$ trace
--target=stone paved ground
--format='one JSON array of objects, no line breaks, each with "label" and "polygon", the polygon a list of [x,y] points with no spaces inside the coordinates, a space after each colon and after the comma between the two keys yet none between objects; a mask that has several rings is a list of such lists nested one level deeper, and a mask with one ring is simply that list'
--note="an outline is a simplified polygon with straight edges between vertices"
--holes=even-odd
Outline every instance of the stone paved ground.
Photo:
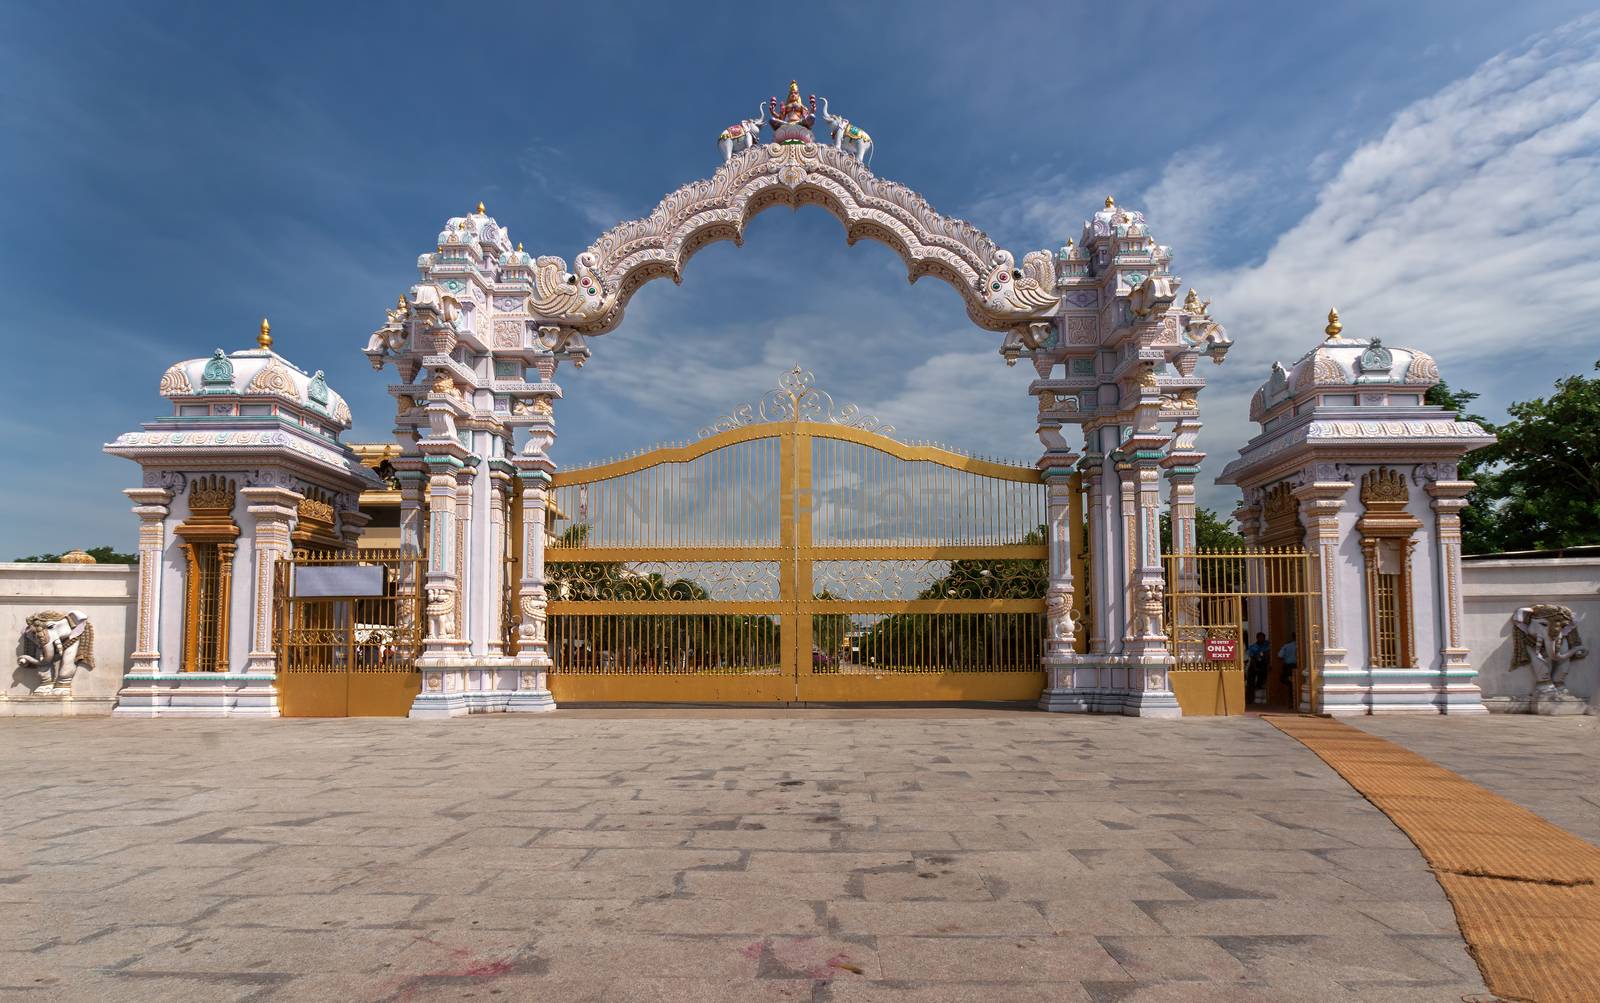
[{"label": "stone paved ground", "polygon": [[1405,837],[1304,748],[1258,719],[1159,721],[1023,713],[788,711],[781,713],[562,712],[542,719],[497,716],[455,721],[5,721],[0,730],[0,997],[23,1000],[317,1000],[1074,1001],[1453,1001],[1485,992],[1441,891]]},{"label": "stone paved ground", "polygon": [[1351,723],[1418,753],[1596,844],[1600,844],[1600,718],[1590,716],[1548,717],[1495,714],[1486,718],[1388,717],[1352,719]]}]

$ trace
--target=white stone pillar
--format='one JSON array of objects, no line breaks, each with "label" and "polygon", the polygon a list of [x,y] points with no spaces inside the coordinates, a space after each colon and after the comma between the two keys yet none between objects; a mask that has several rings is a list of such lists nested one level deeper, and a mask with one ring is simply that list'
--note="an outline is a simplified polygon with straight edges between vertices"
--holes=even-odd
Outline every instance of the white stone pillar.
[{"label": "white stone pillar", "polygon": [[415,718],[452,717],[469,713],[465,697],[465,671],[461,656],[465,643],[459,638],[462,609],[459,603],[457,505],[457,465],[445,457],[430,457],[431,475],[428,482],[428,539],[425,593],[426,634],[423,653],[416,663],[422,677],[422,687],[409,714]]},{"label": "white stone pillar", "polygon": [[1470,659],[1470,652],[1465,646],[1461,626],[1463,603],[1461,588],[1460,559],[1462,546],[1460,512],[1467,504],[1467,495],[1475,485],[1472,481],[1440,480],[1429,484],[1426,489],[1431,497],[1437,525],[1437,575],[1434,587],[1439,628],[1444,712],[1451,714],[1478,714],[1487,713]]},{"label": "white stone pillar", "polygon": [[140,517],[139,542],[139,570],[135,636],[129,672],[154,673],[161,671],[160,633],[160,616],[162,603],[163,557],[167,540],[165,523],[173,493],[162,487],[126,489],[123,493],[135,502],[133,512]]},{"label": "white stone pillar", "polygon": [[1345,481],[1317,481],[1296,490],[1309,558],[1309,578],[1304,587],[1316,596],[1309,604],[1315,623],[1307,626],[1317,630],[1321,651],[1319,681],[1309,678],[1318,658],[1310,636],[1297,637],[1298,663],[1302,676],[1301,709],[1341,716],[1370,714],[1372,698],[1370,673],[1364,668],[1347,665],[1346,635],[1353,625],[1343,623],[1339,563],[1339,515],[1353,484]]},{"label": "white stone pillar", "polygon": [[1161,502],[1159,462],[1162,454],[1154,449],[1140,448],[1134,451],[1132,486],[1136,488],[1132,526],[1133,532],[1132,587],[1128,592],[1129,614],[1129,695],[1123,713],[1143,717],[1177,717],[1182,715],[1168,678],[1172,658],[1164,628],[1166,601],[1159,532]]},{"label": "white stone pillar", "polygon": [[549,470],[530,457],[518,456],[517,461],[522,489],[522,576],[518,585],[518,650],[515,661],[518,671],[518,685],[507,707],[510,712],[541,712],[555,709],[555,702],[548,686],[548,676],[552,662],[549,651],[545,565],[545,547]]},{"label": "white stone pillar", "polygon": [[[1088,712],[1094,709],[1095,672],[1076,651],[1075,643],[1082,613],[1076,607],[1072,546],[1076,455],[1062,450],[1052,450],[1040,461],[1046,489],[1048,561],[1046,600],[1046,639],[1043,660],[1047,680],[1039,702],[1040,709],[1063,712]],[[1079,678],[1080,668],[1086,678]]]},{"label": "white stone pillar", "polygon": [[491,585],[486,593],[488,634],[486,649],[491,656],[506,656],[504,613],[503,597],[511,586],[506,574],[506,519],[510,486],[510,477],[501,471],[490,471],[489,539],[488,558],[490,566],[482,577]]},{"label": "white stone pillar", "polygon": [[1084,474],[1089,480],[1087,534],[1090,540],[1091,576],[1091,597],[1089,653],[1103,655],[1107,653],[1107,640],[1110,630],[1110,600],[1108,563],[1117,556],[1106,528],[1108,518],[1103,455],[1091,454],[1085,458],[1089,465]]},{"label": "white stone pillar", "polygon": [[240,489],[249,513],[254,519],[252,580],[255,586],[252,601],[251,644],[244,670],[249,673],[275,674],[277,666],[273,632],[277,566],[279,561],[289,556],[292,549],[291,533],[301,493],[282,487],[245,487]]}]

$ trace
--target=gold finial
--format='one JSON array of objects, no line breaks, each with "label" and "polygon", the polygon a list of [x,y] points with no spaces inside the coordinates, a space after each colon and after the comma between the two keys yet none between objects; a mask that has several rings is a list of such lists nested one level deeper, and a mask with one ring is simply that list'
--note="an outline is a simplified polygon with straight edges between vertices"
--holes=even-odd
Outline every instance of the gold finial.
[{"label": "gold finial", "polygon": [[517,250],[518,254],[523,253],[523,243],[519,241],[517,245]]},{"label": "gold finial", "polygon": [[1104,207],[1110,209],[1115,207],[1115,201],[1112,196],[1108,195],[1105,200]]},{"label": "gold finial", "polygon": [[400,310],[406,310],[408,306],[408,302],[405,294],[398,295],[396,307]]},{"label": "gold finial", "polygon": [[1342,328],[1338,312],[1336,308],[1331,308],[1328,314],[1328,323],[1325,329],[1325,334],[1330,339],[1336,339],[1341,336]]},{"label": "gold finial", "polygon": [[483,216],[486,212],[484,203],[480,200],[477,204],[476,209],[476,213]]},{"label": "gold finial", "polygon": [[263,317],[261,321],[257,340],[259,348],[263,350],[269,350],[272,344],[272,338],[270,332],[270,325],[268,319]]}]

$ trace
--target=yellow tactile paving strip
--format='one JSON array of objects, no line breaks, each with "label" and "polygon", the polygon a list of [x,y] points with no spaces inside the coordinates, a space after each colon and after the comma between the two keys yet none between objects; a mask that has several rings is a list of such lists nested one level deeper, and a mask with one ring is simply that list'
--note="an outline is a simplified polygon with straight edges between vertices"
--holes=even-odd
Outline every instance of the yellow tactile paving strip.
[{"label": "yellow tactile paving strip", "polygon": [[1413,841],[1431,866],[1453,906],[1459,926],[1491,991],[1504,999],[1560,1003],[1600,1002],[1600,848],[1405,748],[1334,720],[1314,717],[1267,716],[1270,724],[1304,744],[1385,814]]}]

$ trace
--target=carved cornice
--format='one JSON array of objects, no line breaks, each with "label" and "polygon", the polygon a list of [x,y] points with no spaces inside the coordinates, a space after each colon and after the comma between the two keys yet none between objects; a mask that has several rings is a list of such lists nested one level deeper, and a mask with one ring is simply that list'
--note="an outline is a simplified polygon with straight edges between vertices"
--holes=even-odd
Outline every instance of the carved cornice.
[{"label": "carved cornice", "polygon": [[222,475],[200,475],[189,480],[188,493],[189,516],[174,531],[190,543],[203,542],[228,542],[239,536],[239,530],[232,517],[237,488],[233,480]]}]

